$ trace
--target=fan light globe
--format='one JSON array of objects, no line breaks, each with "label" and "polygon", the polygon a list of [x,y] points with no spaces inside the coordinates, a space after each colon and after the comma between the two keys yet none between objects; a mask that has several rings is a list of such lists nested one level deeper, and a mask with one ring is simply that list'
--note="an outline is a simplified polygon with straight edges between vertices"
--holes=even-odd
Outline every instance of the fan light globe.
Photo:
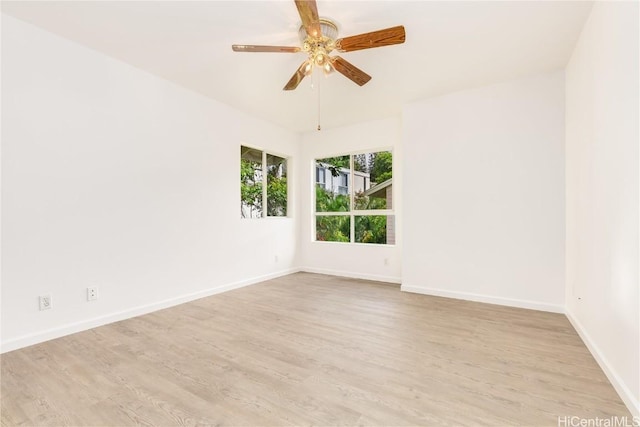
[{"label": "fan light globe", "polygon": [[313,66],[310,62],[307,62],[305,66],[304,71],[305,75],[309,75],[311,73]]},{"label": "fan light globe", "polygon": [[319,67],[322,67],[324,64],[326,59],[326,55],[321,51],[320,51],[316,53],[314,59],[315,64]]}]

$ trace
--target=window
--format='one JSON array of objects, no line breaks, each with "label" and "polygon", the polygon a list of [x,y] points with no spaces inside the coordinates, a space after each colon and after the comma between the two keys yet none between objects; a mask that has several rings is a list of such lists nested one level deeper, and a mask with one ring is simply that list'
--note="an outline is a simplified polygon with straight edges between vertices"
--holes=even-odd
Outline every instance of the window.
[{"label": "window", "polygon": [[[316,161],[315,219],[316,241],[345,242],[379,244],[395,244],[395,225],[393,207],[393,157],[391,151],[378,151],[318,159]],[[319,178],[321,176],[325,177],[321,183]]]},{"label": "window", "polygon": [[319,186],[320,185],[324,186],[325,182],[325,170],[321,167],[317,166],[316,169],[316,182]]},{"label": "window", "polygon": [[338,188],[339,193],[345,195],[349,194],[348,193],[348,174],[341,171],[340,176],[340,184]]},{"label": "window", "polygon": [[286,158],[271,154],[249,147],[241,146],[241,218],[283,217],[287,215],[288,192],[287,179],[287,162]]}]

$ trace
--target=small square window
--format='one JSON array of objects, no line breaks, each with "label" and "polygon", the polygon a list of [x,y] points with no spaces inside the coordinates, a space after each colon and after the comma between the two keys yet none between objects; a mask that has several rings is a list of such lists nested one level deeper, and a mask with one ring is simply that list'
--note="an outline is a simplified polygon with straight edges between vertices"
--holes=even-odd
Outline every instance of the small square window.
[{"label": "small square window", "polygon": [[[316,241],[345,242],[376,244],[395,244],[395,218],[393,212],[393,157],[391,151],[379,151],[351,155],[316,159],[315,225],[316,233]],[[325,174],[321,182],[321,173]]]}]

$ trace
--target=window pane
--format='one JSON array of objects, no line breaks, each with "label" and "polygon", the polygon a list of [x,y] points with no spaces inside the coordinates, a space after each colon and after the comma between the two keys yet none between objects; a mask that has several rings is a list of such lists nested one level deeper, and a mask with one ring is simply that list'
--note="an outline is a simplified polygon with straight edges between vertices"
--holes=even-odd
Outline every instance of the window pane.
[{"label": "window pane", "polygon": [[258,218],[262,217],[262,151],[242,146],[241,147],[241,214],[242,218]]},{"label": "window pane", "polygon": [[354,155],[354,202],[356,210],[392,209],[392,193],[393,189],[392,180],[392,154],[389,150],[388,151],[376,152]]},{"label": "window pane", "polygon": [[287,216],[287,178],[286,159],[273,155],[267,153],[267,216]]},{"label": "window pane", "polygon": [[395,225],[394,216],[376,215],[370,215],[366,216],[355,216],[355,243],[361,243],[386,244],[395,244]]},{"label": "window pane", "polygon": [[344,242],[350,242],[350,216],[316,216],[316,240],[319,241]]},{"label": "window pane", "polygon": [[349,186],[350,160],[349,155],[345,156],[335,157],[316,160],[316,212],[348,212],[350,209],[350,190]]}]

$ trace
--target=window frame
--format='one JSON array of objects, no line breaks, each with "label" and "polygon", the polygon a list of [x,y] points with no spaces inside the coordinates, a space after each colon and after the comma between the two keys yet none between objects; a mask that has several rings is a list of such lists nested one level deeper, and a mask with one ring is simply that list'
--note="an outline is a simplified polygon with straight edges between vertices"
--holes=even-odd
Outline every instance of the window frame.
[{"label": "window frame", "polygon": [[[281,158],[285,160],[286,177],[289,178],[289,173],[291,160],[291,156],[265,149],[256,146],[245,144],[240,144],[240,160],[242,163],[242,149],[245,148],[260,151],[261,155],[262,191],[262,209],[261,216],[255,217],[244,217],[241,215],[242,220],[272,219],[289,218],[291,217],[291,208],[292,204],[291,199],[291,189],[290,180],[287,178],[287,190],[286,215],[280,215],[276,216],[272,215],[268,215],[268,169],[267,158],[269,155]],[[241,205],[242,208],[242,197],[240,197]]]},{"label": "window frame", "polygon": [[[314,157],[312,167],[313,174],[312,183],[312,242],[323,244],[345,244],[373,246],[394,246],[398,243],[364,243],[355,241],[355,217],[364,216],[386,216],[388,221],[390,216],[395,223],[396,215],[395,211],[396,201],[396,191],[392,192],[391,199],[392,209],[355,209],[355,179],[354,156],[361,154],[377,153],[382,152],[390,152],[392,156],[392,170],[395,170],[395,155],[393,146],[376,148],[346,152]],[[315,187],[317,186],[316,179],[316,170],[319,160],[326,158],[342,157],[343,156],[349,156],[349,165],[348,184],[350,189],[349,198],[349,211],[337,212],[320,212],[316,211],[316,196]],[[317,240],[317,216],[346,216],[350,218],[350,238],[349,242],[332,241],[325,241]],[[392,176],[392,185],[396,182]]]}]

